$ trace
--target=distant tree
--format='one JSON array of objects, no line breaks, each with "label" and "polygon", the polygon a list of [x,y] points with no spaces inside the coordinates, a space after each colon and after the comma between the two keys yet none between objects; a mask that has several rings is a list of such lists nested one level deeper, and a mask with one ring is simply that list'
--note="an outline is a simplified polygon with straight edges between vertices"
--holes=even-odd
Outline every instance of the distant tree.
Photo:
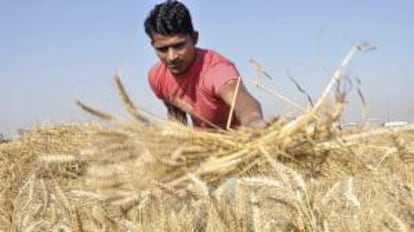
[{"label": "distant tree", "polygon": [[0,143],[2,143],[7,142],[7,141],[2,133],[0,133]]},{"label": "distant tree", "polygon": [[18,135],[20,136],[24,135],[25,132],[26,134],[27,130],[27,129],[20,128],[16,130]]},{"label": "distant tree", "polygon": [[3,135],[5,134],[0,133],[0,144],[3,143],[9,142],[12,140],[10,139],[5,136]]}]

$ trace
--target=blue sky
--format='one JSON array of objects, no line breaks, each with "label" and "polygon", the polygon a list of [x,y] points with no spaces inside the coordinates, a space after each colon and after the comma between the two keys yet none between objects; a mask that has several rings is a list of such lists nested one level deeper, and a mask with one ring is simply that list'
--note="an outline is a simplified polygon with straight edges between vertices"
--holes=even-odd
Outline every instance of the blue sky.
[{"label": "blue sky", "polygon": [[[365,41],[377,47],[375,51],[355,56],[347,70],[351,76],[361,79],[363,93],[368,102],[369,116],[383,120],[403,120],[414,121],[414,92],[412,88],[414,84],[414,32],[413,28],[414,2],[406,0],[328,1],[317,0],[309,1],[232,0],[224,1],[214,0],[204,1],[183,1],[191,11],[195,27],[200,33],[199,47],[215,49],[235,62],[249,89],[259,100],[267,118],[279,113],[294,112],[288,104],[256,88],[248,82],[255,77],[254,67],[248,62],[252,57],[260,62],[272,76],[273,80],[263,80],[266,86],[298,102],[306,104],[305,97],[299,93],[287,76],[288,68],[297,81],[316,99],[326,85],[337,65],[352,45]],[[148,12],[157,1],[135,0],[112,1],[108,0],[95,1],[67,0],[0,0],[0,132],[10,136],[18,128],[26,128],[35,124],[85,120],[93,119],[77,107],[74,101],[79,100],[101,109],[125,116],[113,82],[113,75],[117,69],[123,74],[124,85],[137,105],[164,118],[165,112],[162,103],[157,100],[149,89],[146,76],[148,69],[157,59],[144,32],[142,24]],[[350,94],[346,120],[359,120],[361,116],[361,103],[354,89]]]}]

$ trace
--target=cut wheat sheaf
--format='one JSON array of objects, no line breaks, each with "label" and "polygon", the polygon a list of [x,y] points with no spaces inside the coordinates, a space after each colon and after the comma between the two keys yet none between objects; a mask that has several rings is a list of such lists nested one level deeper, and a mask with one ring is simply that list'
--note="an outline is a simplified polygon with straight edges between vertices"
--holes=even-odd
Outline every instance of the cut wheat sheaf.
[{"label": "cut wheat sheaf", "polygon": [[[345,107],[346,93],[337,88],[345,76],[344,70],[354,53],[366,49],[363,45],[356,45],[347,54],[319,99],[310,107],[306,108],[286,99],[304,112],[293,120],[281,116],[265,128],[253,130],[196,130],[171,121],[160,119],[136,106],[128,95],[118,74],[115,80],[124,107],[131,117],[123,119],[78,102],[81,108],[100,119],[100,123],[73,123],[35,127],[13,141],[0,144],[0,231],[414,231],[414,125],[410,124],[394,127],[371,126],[360,124],[348,130],[337,125]],[[256,82],[257,86],[264,88],[260,83]]]}]

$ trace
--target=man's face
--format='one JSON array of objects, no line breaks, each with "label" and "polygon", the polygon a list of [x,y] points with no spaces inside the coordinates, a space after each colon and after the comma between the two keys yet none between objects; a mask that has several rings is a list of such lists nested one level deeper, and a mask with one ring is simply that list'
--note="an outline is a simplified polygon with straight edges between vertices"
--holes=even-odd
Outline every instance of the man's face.
[{"label": "man's face", "polygon": [[195,58],[195,44],[197,43],[198,37],[197,31],[190,35],[185,35],[181,34],[171,35],[162,35],[155,32],[152,36],[152,45],[155,50],[157,55],[164,64],[166,64],[171,73],[175,75],[181,74],[189,69],[192,63]]}]

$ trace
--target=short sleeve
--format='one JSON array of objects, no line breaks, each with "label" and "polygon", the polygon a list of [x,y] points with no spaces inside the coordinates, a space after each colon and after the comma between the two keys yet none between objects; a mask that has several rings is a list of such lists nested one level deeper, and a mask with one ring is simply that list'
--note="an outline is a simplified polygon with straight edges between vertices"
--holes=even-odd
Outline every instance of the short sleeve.
[{"label": "short sleeve", "polygon": [[148,73],[148,81],[151,88],[154,93],[159,99],[163,99],[161,92],[161,84],[159,80],[160,79],[158,75],[157,76],[157,71],[155,67],[152,67]]},{"label": "short sleeve", "polygon": [[229,62],[218,63],[207,70],[206,71],[204,79],[204,83],[205,87],[207,90],[215,95],[218,95],[220,90],[224,85],[226,83],[231,80],[238,80],[239,78],[239,73],[233,64]]}]

